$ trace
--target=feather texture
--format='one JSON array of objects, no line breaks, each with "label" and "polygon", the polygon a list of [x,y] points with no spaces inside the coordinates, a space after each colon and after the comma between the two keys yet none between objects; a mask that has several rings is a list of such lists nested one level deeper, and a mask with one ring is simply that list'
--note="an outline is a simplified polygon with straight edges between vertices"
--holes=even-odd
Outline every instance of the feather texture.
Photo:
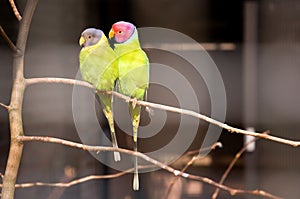
[{"label": "feather texture", "polygon": [[[109,35],[111,37],[115,37],[116,42],[114,46],[114,50],[118,58],[118,67],[119,71],[118,84],[119,92],[123,94],[131,97],[137,100],[143,100],[146,91],[149,85],[149,61],[147,56],[145,52],[141,49],[139,41],[138,34],[136,27],[132,24],[127,22],[118,22],[113,25]],[[137,150],[137,146],[138,129],[140,121],[140,116],[141,106],[134,103],[129,103],[129,110],[133,127],[133,139],[134,143],[133,147],[136,152]],[[133,190],[139,190],[138,163],[137,156],[134,159],[134,169]]]},{"label": "feather texture", "polygon": [[[79,57],[80,65],[80,69],[83,79],[88,82],[92,84],[98,90],[98,95],[102,106],[103,112],[107,119],[110,127],[111,136],[113,147],[118,148],[114,125],[113,114],[113,110],[112,105],[113,99],[111,94],[104,93],[99,91],[110,91],[114,90],[116,80],[118,77],[118,61],[115,53],[109,45],[108,41],[106,37],[101,30],[90,28],[83,31],[80,42],[83,47],[80,52]],[[114,161],[120,161],[120,152],[114,152]]]}]

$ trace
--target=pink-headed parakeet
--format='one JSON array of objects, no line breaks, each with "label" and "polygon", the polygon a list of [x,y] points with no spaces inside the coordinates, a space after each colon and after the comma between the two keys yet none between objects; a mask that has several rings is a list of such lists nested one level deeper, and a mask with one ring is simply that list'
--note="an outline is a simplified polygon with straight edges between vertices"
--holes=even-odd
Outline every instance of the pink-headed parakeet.
[{"label": "pink-headed parakeet", "polygon": [[[121,21],[112,25],[112,27],[109,33],[109,38],[115,40],[114,46],[114,50],[118,58],[118,67],[119,71],[118,82],[118,86],[119,92],[123,94],[131,97],[135,100],[143,100],[149,85],[149,61],[147,56],[145,52],[141,49],[137,29],[133,24],[128,22]],[[137,151],[137,136],[140,119],[141,106],[133,102],[129,102],[129,110],[133,127],[133,132],[134,150]],[[138,167],[137,157],[135,157],[134,164],[134,169],[133,190],[139,190],[139,186]]]}]

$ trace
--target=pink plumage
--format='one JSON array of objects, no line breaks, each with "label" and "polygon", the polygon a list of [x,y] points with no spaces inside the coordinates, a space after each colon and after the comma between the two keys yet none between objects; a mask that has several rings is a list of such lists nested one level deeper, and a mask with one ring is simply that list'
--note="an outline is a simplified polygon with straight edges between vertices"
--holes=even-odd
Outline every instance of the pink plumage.
[{"label": "pink plumage", "polygon": [[133,24],[127,22],[121,21],[120,22],[116,22],[116,23],[112,25],[112,29],[114,33],[116,43],[123,43],[127,41],[131,36],[134,33],[135,27]]}]

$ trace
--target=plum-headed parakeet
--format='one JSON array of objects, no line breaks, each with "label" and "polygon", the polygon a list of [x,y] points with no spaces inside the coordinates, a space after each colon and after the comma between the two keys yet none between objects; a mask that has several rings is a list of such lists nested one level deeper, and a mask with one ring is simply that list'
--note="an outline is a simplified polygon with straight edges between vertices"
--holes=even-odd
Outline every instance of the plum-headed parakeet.
[{"label": "plum-headed parakeet", "polygon": [[[79,43],[82,48],[79,55],[80,67],[82,78],[86,81],[90,83],[98,90],[97,93],[100,99],[103,111],[108,121],[110,129],[113,147],[118,148],[114,125],[112,105],[112,95],[99,91],[112,91],[115,86],[115,82],[118,77],[118,64],[115,53],[109,44],[106,36],[101,30],[93,28],[88,28],[82,32]],[[120,152],[114,152],[114,161],[120,161]]]},{"label": "plum-headed parakeet", "polygon": [[[137,100],[143,100],[145,94],[149,84],[149,61],[147,56],[145,52],[141,49],[139,41],[138,34],[136,27],[131,23],[121,21],[112,25],[112,27],[109,33],[109,37],[110,39],[114,38],[115,41],[114,46],[114,50],[118,58],[118,66],[119,70],[118,85],[119,92],[123,94],[131,97]],[[134,150],[137,151],[137,138],[138,128],[140,120],[140,116],[141,106],[137,105],[133,102],[129,102],[129,107],[133,128],[133,132]],[[135,157],[134,164],[134,170],[133,189],[138,191],[139,187],[138,170],[138,166],[137,157]]]}]

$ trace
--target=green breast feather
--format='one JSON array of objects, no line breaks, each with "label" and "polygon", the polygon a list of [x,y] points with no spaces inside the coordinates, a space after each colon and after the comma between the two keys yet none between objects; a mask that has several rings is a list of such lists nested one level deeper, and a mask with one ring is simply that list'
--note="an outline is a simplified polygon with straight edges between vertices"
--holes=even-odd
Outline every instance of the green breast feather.
[{"label": "green breast feather", "polygon": [[125,53],[119,57],[120,62],[119,63],[119,88],[120,92],[126,95],[137,98],[138,99],[143,99],[145,92],[148,87],[149,81],[149,62],[147,57],[145,53],[141,48]]},{"label": "green breast feather", "polygon": [[83,79],[89,82],[93,85],[100,90],[112,90],[114,86],[116,79],[118,75],[118,67],[117,63],[116,56],[113,50],[101,39],[96,45],[87,47],[81,50],[80,55],[80,68],[82,75]]}]

